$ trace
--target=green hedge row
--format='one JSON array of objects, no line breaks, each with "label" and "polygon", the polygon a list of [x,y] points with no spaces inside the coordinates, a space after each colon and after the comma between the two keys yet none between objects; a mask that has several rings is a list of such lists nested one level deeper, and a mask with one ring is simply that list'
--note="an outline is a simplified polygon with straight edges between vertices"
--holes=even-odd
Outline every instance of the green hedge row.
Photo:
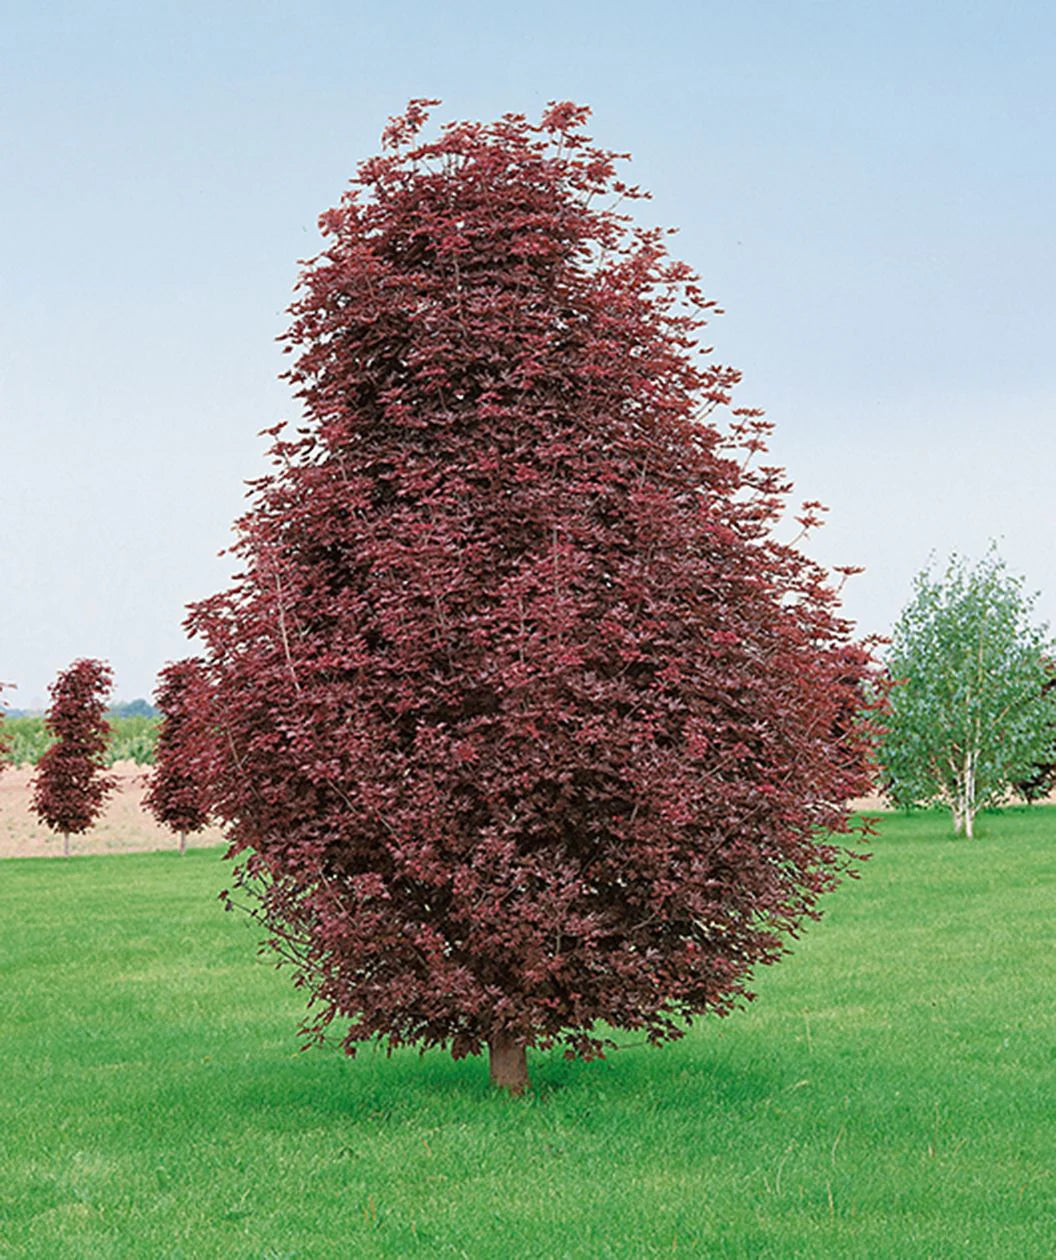
[{"label": "green hedge row", "polygon": [[[159,718],[142,716],[120,717],[112,716],[108,720],[112,733],[107,755],[107,765],[120,761],[132,761],[139,765],[154,764]],[[6,718],[0,727],[11,746],[7,760],[18,766],[26,764],[36,765],[53,740],[44,725],[44,718],[38,715]]]}]

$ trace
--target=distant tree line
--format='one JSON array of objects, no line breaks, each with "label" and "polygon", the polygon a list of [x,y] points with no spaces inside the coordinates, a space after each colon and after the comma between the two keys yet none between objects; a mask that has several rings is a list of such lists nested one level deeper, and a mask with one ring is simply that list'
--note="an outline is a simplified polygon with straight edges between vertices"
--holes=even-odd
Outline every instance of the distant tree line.
[{"label": "distant tree line", "polygon": [[[106,714],[107,719],[140,717],[155,718],[161,716],[158,708],[150,702],[142,698],[137,698],[130,701],[110,705],[107,709]],[[21,718],[26,717],[35,718],[44,716],[43,710],[14,708],[8,707],[5,712],[8,718]]]}]

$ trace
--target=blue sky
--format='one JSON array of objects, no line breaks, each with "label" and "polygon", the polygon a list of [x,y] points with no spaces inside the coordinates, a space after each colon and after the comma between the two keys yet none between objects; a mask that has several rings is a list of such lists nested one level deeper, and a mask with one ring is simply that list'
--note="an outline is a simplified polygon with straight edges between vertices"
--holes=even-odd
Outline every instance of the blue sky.
[{"label": "blue sky", "polygon": [[1056,9],[1041,3],[858,3],[836,0],[623,3],[321,3],[0,3],[0,141],[5,177],[0,206],[0,679],[18,684],[9,705],[39,705],[55,672],[82,654],[112,661],[120,699],[150,694],[158,667],[190,650],[180,628],[185,603],[222,587],[230,569],[218,555],[243,504],[244,481],[265,470],[260,429],[294,413],[276,344],[300,260],[317,250],[316,216],[336,201],[358,162],[376,151],[382,125],[414,95],[443,98],[438,118],[493,118],[510,109],[536,115],[550,98],[590,104],[596,141],[633,154],[632,178],[654,193],[642,215],[680,229],[671,250],[693,264],[726,313],[711,329],[717,356],[743,369],[742,403],[763,406],[777,426],[772,452],[795,479],[798,496],[827,502],[831,518],[809,547],[824,563],[868,566],[845,590],[845,608],[865,633],[888,630],[930,554],[981,556],[990,537],[1039,595],[1038,616],[1056,621],[1056,169]]}]

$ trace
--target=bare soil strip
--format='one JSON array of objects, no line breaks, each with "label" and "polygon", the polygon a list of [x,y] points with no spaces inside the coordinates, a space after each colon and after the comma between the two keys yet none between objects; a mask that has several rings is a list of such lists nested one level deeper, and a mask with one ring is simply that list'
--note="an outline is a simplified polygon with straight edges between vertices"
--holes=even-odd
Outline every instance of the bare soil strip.
[{"label": "bare soil strip", "polygon": [[[131,762],[119,762],[109,771],[118,779],[118,786],[108,802],[105,812],[93,829],[83,835],[71,837],[71,855],[164,850],[177,847],[177,836],[158,823],[145,809],[142,802],[148,768]],[[49,832],[30,811],[30,782],[35,769],[28,766],[17,768],[6,766],[0,777],[0,857],[62,856],[62,837]],[[188,847],[212,846],[223,842],[224,836],[218,827],[210,827],[195,835],[188,836]],[[851,802],[854,810],[867,813],[885,812],[889,807],[881,796],[870,796]],[[1048,800],[1056,804],[1056,793]]]},{"label": "bare soil strip", "polygon": [[[155,821],[142,805],[147,767],[120,761],[110,771],[119,782],[103,814],[91,831],[70,837],[71,855],[161,850],[177,848],[177,836]],[[0,857],[62,856],[62,837],[49,831],[30,811],[30,784],[35,768],[5,766],[0,778]],[[215,845],[224,841],[220,828],[211,827],[195,835],[188,836],[188,847]]]}]

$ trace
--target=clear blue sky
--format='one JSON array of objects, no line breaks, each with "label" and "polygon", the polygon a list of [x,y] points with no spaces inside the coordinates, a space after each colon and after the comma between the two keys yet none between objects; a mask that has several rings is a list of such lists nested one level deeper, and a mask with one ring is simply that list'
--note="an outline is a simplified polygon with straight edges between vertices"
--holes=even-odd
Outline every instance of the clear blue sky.
[{"label": "clear blue sky", "polygon": [[318,212],[335,203],[358,161],[376,151],[382,125],[414,95],[443,98],[441,117],[493,118],[510,109],[536,115],[549,98],[589,103],[597,142],[633,153],[633,179],[652,190],[651,220],[681,227],[672,250],[695,266],[727,314],[712,327],[717,356],[745,371],[741,402],[765,407],[777,426],[773,450],[804,496],[828,503],[831,521],[811,545],[823,562],[866,564],[844,596],[863,633],[887,631],[930,553],[980,555],[994,536],[1010,566],[1041,592],[1038,615],[1056,622],[1056,9],[1048,3],[828,0],[481,3],[471,0],[222,3],[0,0],[0,489],[0,679],[19,684],[8,704],[38,706],[55,671],[84,654],[113,662],[119,699],[150,694],[158,667],[190,650],[180,628],[185,603],[222,587],[230,569],[216,556],[243,504],[244,480],[265,470],[258,430],[292,413],[276,343],[300,259],[316,252]]}]

